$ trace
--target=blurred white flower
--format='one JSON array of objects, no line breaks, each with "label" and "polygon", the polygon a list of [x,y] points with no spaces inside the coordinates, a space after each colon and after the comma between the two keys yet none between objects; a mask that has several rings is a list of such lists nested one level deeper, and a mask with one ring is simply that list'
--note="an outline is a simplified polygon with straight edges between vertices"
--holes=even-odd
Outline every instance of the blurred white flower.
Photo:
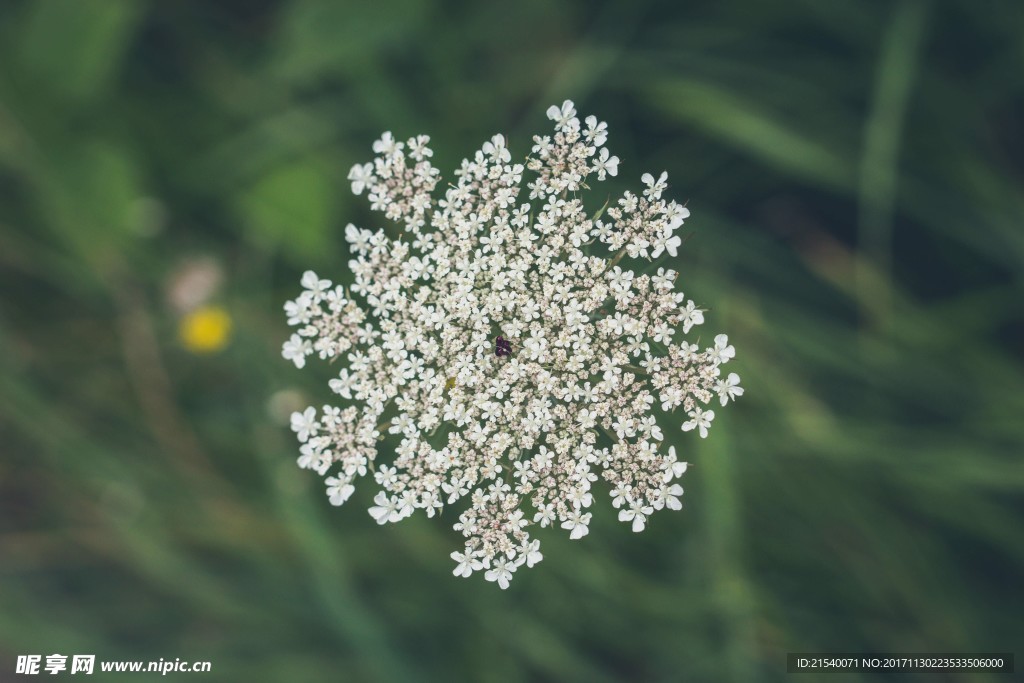
[{"label": "blurred white flower", "polygon": [[224,278],[223,269],[217,260],[211,257],[194,257],[186,260],[168,277],[166,288],[167,301],[179,315],[183,315],[204,305],[219,291]]}]

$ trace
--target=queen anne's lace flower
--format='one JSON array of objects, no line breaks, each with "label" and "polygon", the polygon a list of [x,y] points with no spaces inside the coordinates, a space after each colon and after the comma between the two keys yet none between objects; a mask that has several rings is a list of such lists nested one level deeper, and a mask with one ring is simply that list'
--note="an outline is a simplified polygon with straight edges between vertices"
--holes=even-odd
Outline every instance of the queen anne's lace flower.
[{"label": "queen anne's lace flower", "polygon": [[[526,164],[514,163],[503,135],[494,136],[456,171],[456,182],[435,198],[439,178],[426,135],[400,142],[387,132],[372,146],[377,155],[372,163],[353,166],[349,176],[354,194],[367,193],[372,207],[397,224],[397,229],[371,231],[348,225],[345,235],[355,256],[349,263],[355,281],[348,290],[308,272],[302,277],[303,293],[285,306],[289,324],[299,329],[283,347],[283,356],[302,368],[308,355],[344,362],[329,386],[348,407],[309,408],[291,419],[301,443],[299,465],[325,475],[330,503],[341,506],[353,492],[353,481],[371,472],[380,489],[369,512],[378,523],[398,522],[419,509],[431,517],[448,505],[464,503],[455,527],[466,539],[464,550],[452,553],[457,577],[479,571],[504,589],[520,566],[532,566],[543,557],[528,527],[558,526],[576,540],[588,534],[594,481],[605,479],[620,520],[641,532],[655,510],[681,508],[678,478],[687,470],[671,446],[665,450],[655,412],[680,410],[689,417],[680,427],[706,437],[715,413],[702,407],[717,397],[722,405],[744,393],[734,372],[722,380],[720,367],[736,355],[724,334],[705,350],[677,337],[703,322],[703,312],[675,288],[676,272],[662,268],[649,275],[620,267],[623,257],[651,260],[666,251],[674,256],[682,240],[675,234],[689,214],[685,206],[663,199],[668,175],[643,174],[641,195],[628,192],[597,215],[589,214],[580,196],[591,177],[617,176],[619,160],[606,150],[607,125],[589,116],[583,130],[572,101],[546,112],[555,123],[553,136],[536,136]],[[398,444],[388,465],[378,462],[378,444],[389,433]]]}]

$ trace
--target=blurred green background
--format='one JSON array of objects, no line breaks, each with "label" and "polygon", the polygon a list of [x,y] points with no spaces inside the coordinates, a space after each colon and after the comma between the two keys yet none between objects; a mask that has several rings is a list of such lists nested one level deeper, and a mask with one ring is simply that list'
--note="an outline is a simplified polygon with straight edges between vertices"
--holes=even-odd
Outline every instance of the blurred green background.
[{"label": "blurred green background", "polygon": [[[66,0],[0,3],[0,681],[13,680],[16,654],[93,653],[99,658],[210,660],[213,672],[167,679],[229,681],[783,681],[786,651],[1007,651],[1024,643],[1024,361],[1024,5],[1015,0],[963,2],[829,0],[564,3],[292,0],[164,2]],[[643,171],[669,171],[673,197],[689,203],[693,235],[674,264],[687,294],[709,309],[704,333],[729,333],[747,394],[720,417],[706,442],[674,430],[669,438],[690,462],[684,512],[657,514],[645,534],[633,535],[601,498],[590,536],[571,543],[562,532],[541,533],[546,560],[501,591],[481,578],[455,579],[448,553],[461,545],[450,516],[378,528],[366,513],[374,487],[365,485],[345,508],[332,509],[315,474],[296,468],[297,445],[285,422],[292,407],[329,400],[329,369],[319,362],[301,373],[279,356],[287,331],[282,308],[306,268],[345,281],[344,224],[379,225],[344,179],[382,130],[429,134],[444,173],[496,131],[509,135],[514,156],[526,156],[530,135],[548,128],[543,110],[567,97],[608,123],[621,174],[600,192],[635,188]],[[913,680],[1004,681],[1009,676],[950,674]],[[817,680],[889,680],[882,676],[846,674]]]}]

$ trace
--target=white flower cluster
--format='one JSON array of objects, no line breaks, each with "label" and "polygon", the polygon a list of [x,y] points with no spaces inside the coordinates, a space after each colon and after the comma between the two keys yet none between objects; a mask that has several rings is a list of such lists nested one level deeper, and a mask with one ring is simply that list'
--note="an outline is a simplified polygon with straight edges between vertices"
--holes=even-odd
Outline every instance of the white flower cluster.
[{"label": "white flower cluster", "polygon": [[[664,267],[645,275],[618,266],[624,256],[649,261],[681,246],[676,232],[690,213],[685,207],[663,198],[667,175],[641,177],[646,187],[639,196],[628,192],[596,217],[589,214],[579,194],[590,180],[617,174],[619,160],[604,147],[607,126],[591,115],[582,125],[571,101],[549,108],[555,134],[536,137],[526,164],[514,163],[504,137],[497,134],[461,166],[441,199],[432,194],[439,179],[425,135],[398,142],[387,132],[374,145],[374,162],[353,167],[349,175],[354,194],[368,193],[372,207],[399,224],[393,235],[347,226],[354,283],[348,290],[307,271],[302,279],[303,293],[285,306],[289,324],[299,329],[284,345],[283,356],[302,368],[308,355],[347,361],[329,387],[349,404],[293,414],[292,425],[302,443],[299,465],[325,475],[330,502],[339,506],[351,496],[355,480],[370,471],[380,488],[369,511],[378,523],[397,522],[420,508],[430,518],[449,505],[468,499],[454,527],[466,537],[464,551],[452,553],[459,577],[480,570],[504,589],[519,567],[531,567],[543,557],[528,527],[560,526],[575,540],[588,534],[593,483],[601,476],[607,483],[620,520],[641,532],[654,510],[681,508],[678,478],[687,470],[672,448],[659,448],[664,435],[654,412],[680,409],[690,417],[681,427],[706,437],[715,413],[703,407],[717,396],[722,406],[744,392],[735,373],[722,377],[721,367],[736,353],[723,334],[706,350],[677,338],[703,322],[703,312],[673,287],[678,274]],[[377,446],[387,432],[399,442],[390,463],[377,462]],[[524,175],[529,174],[528,197],[520,196]]]}]

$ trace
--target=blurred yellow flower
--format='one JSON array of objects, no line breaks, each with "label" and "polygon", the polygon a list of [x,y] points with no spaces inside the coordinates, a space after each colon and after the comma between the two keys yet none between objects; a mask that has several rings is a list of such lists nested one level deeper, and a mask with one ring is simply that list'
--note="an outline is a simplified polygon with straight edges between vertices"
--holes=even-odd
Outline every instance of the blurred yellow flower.
[{"label": "blurred yellow flower", "polygon": [[224,308],[217,306],[203,306],[187,314],[180,319],[178,330],[178,336],[185,348],[194,353],[200,354],[211,353],[218,351],[225,347],[229,340],[232,323],[231,317]]}]

